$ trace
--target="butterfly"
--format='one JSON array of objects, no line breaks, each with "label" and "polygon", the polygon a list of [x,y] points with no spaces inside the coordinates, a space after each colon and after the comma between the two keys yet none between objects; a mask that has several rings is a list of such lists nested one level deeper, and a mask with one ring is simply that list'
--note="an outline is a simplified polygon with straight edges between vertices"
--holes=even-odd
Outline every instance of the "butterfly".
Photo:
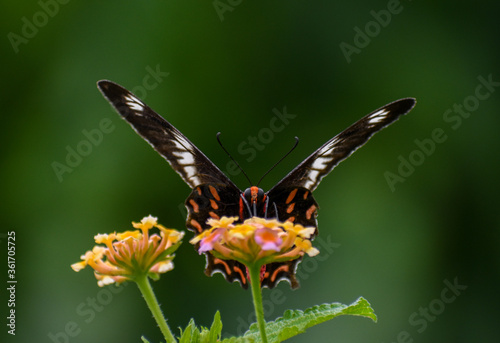
[{"label": "butterfly", "polygon": [[[197,234],[209,229],[206,219],[237,216],[241,222],[250,217],[276,218],[281,221],[289,221],[306,226],[313,226],[317,229],[316,217],[318,205],[312,194],[322,179],[339,163],[368,141],[372,135],[391,124],[414,107],[416,103],[415,98],[404,98],[388,104],[367,115],[328,141],[308,157],[266,193],[255,185],[242,191],[206,156],[178,130],[129,91],[117,84],[106,80],[98,81],[98,88],[115,109],[132,127],[145,140],[166,160],[192,190],[185,203],[188,213],[186,227]],[[210,276],[220,272],[228,282],[238,281],[244,289],[248,288],[248,279],[245,266],[235,260],[220,260],[207,252],[205,273]],[[295,274],[300,258],[292,261],[267,264],[261,273],[261,287],[273,288],[280,280],[287,280],[293,289],[299,286]]]}]

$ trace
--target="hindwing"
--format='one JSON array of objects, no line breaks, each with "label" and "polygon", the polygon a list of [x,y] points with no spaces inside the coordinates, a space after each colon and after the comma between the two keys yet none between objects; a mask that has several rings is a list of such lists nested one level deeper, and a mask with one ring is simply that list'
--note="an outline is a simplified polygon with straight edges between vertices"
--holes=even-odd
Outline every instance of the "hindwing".
[{"label": "hindwing", "polygon": [[295,289],[299,287],[299,283],[295,276],[296,270],[298,265],[302,259],[302,257],[296,259],[291,261],[275,263],[271,263],[265,266],[261,283],[262,287],[274,288],[281,280],[287,280],[290,284],[291,288]]},{"label": "hindwing", "polygon": [[[188,229],[198,234],[210,228],[206,223],[209,218],[219,219],[223,216],[230,217],[239,217],[239,208],[240,191],[222,184],[204,184],[194,188],[189,196],[186,200],[185,204],[188,211],[188,215],[186,224]],[[239,262],[232,260],[222,260],[213,256],[210,252],[206,252],[206,261],[205,274],[211,276],[215,273],[221,273],[227,281],[231,282],[238,281],[244,289],[248,288],[249,281],[247,280],[246,267]]]}]

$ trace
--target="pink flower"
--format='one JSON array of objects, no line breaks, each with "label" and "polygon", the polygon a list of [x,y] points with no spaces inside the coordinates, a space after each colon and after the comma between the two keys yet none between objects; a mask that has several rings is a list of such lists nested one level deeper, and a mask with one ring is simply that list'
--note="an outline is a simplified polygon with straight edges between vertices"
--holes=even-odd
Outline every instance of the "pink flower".
[{"label": "pink flower", "polygon": [[227,260],[236,260],[246,265],[255,264],[265,265],[274,262],[282,262],[292,260],[307,254],[313,256],[318,253],[317,249],[313,248],[310,240],[315,230],[315,227],[305,227],[288,222],[280,222],[274,219],[270,220],[255,217],[245,220],[242,224],[234,223],[239,219],[236,217],[223,217],[219,220],[209,219],[206,223],[212,227],[193,238],[190,243],[199,244],[198,251],[202,253],[210,253],[216,257]]},{"label": "pink flower", "polygon": [[283,241],[278,235],[278,233],[274,230],[266,227],[255,230],[254,238],[256,243],[261,246],[261,249],[265,251],[269,250],[273,250],[278,252],[282,249],[280,247]]},{"label": "pink flower", "polygon": [[200,254],[204,252],[209,251],[213,249],[214,243],[216,243],[218,239],[226,229],[222,228],[218,228],[210,232],[212,233],[201,239],[200,244],[198,251]]}]

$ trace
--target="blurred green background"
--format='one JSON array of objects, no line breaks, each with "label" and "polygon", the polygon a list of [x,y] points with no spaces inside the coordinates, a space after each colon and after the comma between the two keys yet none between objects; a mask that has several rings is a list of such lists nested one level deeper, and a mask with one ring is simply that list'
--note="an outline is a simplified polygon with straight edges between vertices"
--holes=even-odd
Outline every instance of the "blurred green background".
[{"label": "blurred green background", "polygon": [[[412,112],[378,135],[325,179],[314,194],[319,204],[319,240],[333,242],[334,248],[318,244],[324,259],[306,259],[299,268],[300,289],[293,291],[283,282],[274,293],[265,289],[267,319],[275,319],[287,308],[305,308],[323,302],[351,303],[361,295],[369,300],[380,318],[377,324],[363,318],[343,317],[316,327],[289,342],[498,342],[499,222],[499,80],[498,2],[349,1],[275,1],[271,2],[231,1],[66,1],[45,0],[25,2],[4,2],[0,24],[4,37],[1,45],[2,121],[0,178],[2,194],[2,270],[6,267],[6,232],[16,232],[16,337],[6,334],[7,299],[6,272],[2,271],[1,321],[2,337],[14,342],[138,342],[141,334],[156,342],[162,339],[135,285],[129,285],[117,294],[98,288],[90,270],[75,274],[69,267],[93,244],[93,234],[128,229],[131,221],[152,213],[166,226],[184,229],[185,214],[182,204],[190,191],[170,166],[124,123],[95,88],[96,80],[110,79],[133,91],[186,135],[224,170],[228,160],[214,138],[220,130],[224,143],[255,183],[292,145],[294,136],[300,137],[299,147],[260,184],[267,190],[319,146],[364,115],[393,100],[412,95],[419,102]],[[208,327],[216,310],[221,311],[225,335],[239,334],[247,328],[252,312],[250,293],[224,281],[220,274],[208,279],[203,273],[204,261],[186,241],[175,257],[175,269],[153,285],[172,328],[184,327],[191,318]],[[87,145],[84,133],[97,129],[104,118],[111,120],[113,129],[67,172],[57,175],[53,162],[65,164],[68,150]],[[252,160],[237,147],[268,129],[275,110],[284,110],[295,115],[280,133],[276,131]],[[390,188],[386,179],[387,171],[397,176],[402,159],[418,164]],[[440,128],[447,139],[425,154],[415,141],[428,142]],[[241,174],[230,177],[243,189],[249,185]],[[477,91],[480,76],[493,82]],[[340,47],[350,45],[354,52],[347,54]],[[447,282],[462,286],[448,291]],[[156,69],[158,78],[144,78]]]}]

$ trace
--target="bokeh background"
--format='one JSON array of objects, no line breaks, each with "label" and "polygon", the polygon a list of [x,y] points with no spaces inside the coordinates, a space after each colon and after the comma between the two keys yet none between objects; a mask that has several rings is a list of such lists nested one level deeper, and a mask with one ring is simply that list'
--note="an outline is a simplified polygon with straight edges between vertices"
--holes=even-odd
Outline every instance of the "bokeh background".
[{"label": "bokeh background", "polygon": [[[2,294],[0,303],[2,342],[138,342],[141,334],[156,342],[162,338],[134,284],[115,292],[98,288],[89,269],[77,274],[68,267],[93,245],[93,234],[128,229],[131,221],[153,213],[166,226],[184,229],[185,214],[182,205],[190,190],[165,162],[116,115],[95,87],[96,80],[110,79],[133,91],[186,135],[225,171],[228,159],[214,138],[220,130],[224,143],[255,183],[292,145],[294,136],[301,138],[298,148],[263,180],[261,187],[268,189],[320,145],[363,116],[388,102],[411,95],[419,101],[412,112],[378,135],[325,178],[314,194],[320,205],[319,219],[320,238],[331,245],[317,243],[324,258],[304,260],[300,274],[301,288],[293,291],[283,282],[274,293],[264,290],[269,321],[281,315],[286,308],[303,309],[324,302],[350,303],[362,295],[370,301],[379,317],[377,325],[365,318],[343,317],[310,329],[289,342],[491,342],[499,340],[499,221],[498,217],[500,93],[498,2],[442,1],[261,2],[241,1],[44,1],[3,2],[0,25],[2,34],[0,74],[2,118],[0,181],[3,198],[1,208]],[[252,310],[250,293],[224,281],[220,274],[208,279],[203,273],[204,261],[186,241],[175,257],[176,268],[153,285],[172,328],[184,327],[193,316],[198,324],[209,326],[216,310],[221,311],[225,336],[241,333],[248,325]],[[16,233],[16,336],[7,335],[6,233]],[[68,150],[86,145],[84,133],[97,129],[106,117],[113,129],[66,172],[57,174],[53,163],[66,164]],[[285,108],[294,117],[269,139],[270,119]],[[418,164],[391,188],[386,180],[387,172],[398,175],[401,161],[412,159]],[[437,128],[447,139],[425,155],[414,140],[429,142]],[[259,134],[265,139],[254,158],[237,148]],[[481,78],[494,80],[489,89],[480,88],[480,101],[475,94]],[[357,45],[360,49],[347,56],[340,44]],[[249,182],[240,174],[230,176],[243,189]],[[448,281],[461,287],[446,291]],[[456,111],[465,104],[463,117]]]}]

